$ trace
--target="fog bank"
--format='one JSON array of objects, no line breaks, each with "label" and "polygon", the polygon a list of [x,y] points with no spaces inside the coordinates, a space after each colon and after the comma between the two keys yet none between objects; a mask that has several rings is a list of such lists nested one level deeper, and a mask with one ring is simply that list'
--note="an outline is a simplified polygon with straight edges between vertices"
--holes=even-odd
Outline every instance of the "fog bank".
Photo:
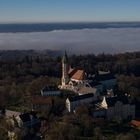
[{"label": "fog bank", "polygon": [[33,49],[38,50],[48,49],[55,50],[67,50],[71,53],[76,53],[80,54],[87,53],[94,53],[96,54],[104,52],[105,53],[115,53],[133,51],[140,51],[140,28],[118,28],[120,29],[115,28],[112,28],[108,29],[91,29],[71,30],[57,30],[49,32],[44,32],[24,33],[0,33],[0,50],[16,50],[14,49],[23,50]]}]

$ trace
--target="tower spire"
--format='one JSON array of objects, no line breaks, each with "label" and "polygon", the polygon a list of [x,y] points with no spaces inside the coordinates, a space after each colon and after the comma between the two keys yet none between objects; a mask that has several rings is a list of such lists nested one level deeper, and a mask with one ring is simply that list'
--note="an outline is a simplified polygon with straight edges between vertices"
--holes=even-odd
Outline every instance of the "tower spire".
[{"label": "tower spire", "polygon": [[68,57],[66,51],[65,49],[65,53],[62,59],[62,86],[68,85],[66,84],[69,82],[68,69],[69,71]]},{"label": "tower spire", "polygon": [[64,57],[63,55],[62,62],[64,63],[68,63],[68,58],[66,50],[65,49]]}]

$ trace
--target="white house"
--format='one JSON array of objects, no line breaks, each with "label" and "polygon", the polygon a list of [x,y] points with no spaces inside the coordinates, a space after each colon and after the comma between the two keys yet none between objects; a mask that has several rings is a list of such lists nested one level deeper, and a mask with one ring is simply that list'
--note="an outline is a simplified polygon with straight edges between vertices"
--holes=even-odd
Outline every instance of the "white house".
[{"label": "white house", "polygon": [[133,103],[129,102],[129,100],[127,96],[120,97],[114,96],[116,97],[113,97],[105,98],[105,96],[101,102],[96,102],[94,107],[95,107],[93,111],[93,117],[97,118],[100,117],[107,118],[108,120],[113,119],[123,120],[126,119],[131,119],[135,118],[135,105]]},{"label": "white house", "polygon": [[94,94],[90,93],[88,94],[87,94],[76,96],[71,97],[66,99],[66,108],[68,111],[69,112],[73,112],[76,108],[77,107],[84,104],[88,104],[93,102],[94,100]]}]

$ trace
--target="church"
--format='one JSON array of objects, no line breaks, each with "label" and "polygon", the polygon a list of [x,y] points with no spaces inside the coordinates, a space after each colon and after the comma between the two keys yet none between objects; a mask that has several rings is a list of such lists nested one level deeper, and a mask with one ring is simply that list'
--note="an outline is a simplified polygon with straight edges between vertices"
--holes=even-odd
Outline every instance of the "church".
[{"label": "church", "polygon": [[68,57],[66,51],[65,54],[62,59],[62,78],[61,85],[61,89],[67,89],[72,90],[72,88],[75,84],[76,85],[84,84],[85,76],[85,71],[82,69],[78,69],[74,68],[76,69],[71,68],[71,67],[68,62]]},{"label": "church", "polygon": [[84,69],[72,68],[71,67],[69,63],[67,54],[66,51],[62,59],[62,74],[61,85],[59,87],[60,89],[64,89],[73,91],[81,95],[82,94],[94,93],[98,94],[106,90],[109,90],[114,88],[114,87],[117,83],[115,76],[110,73],[111,72],[106,72],[98,71],[98,74],[93,75],[92,77],[87,75],[91,75],[89,74],[87,74]]}]

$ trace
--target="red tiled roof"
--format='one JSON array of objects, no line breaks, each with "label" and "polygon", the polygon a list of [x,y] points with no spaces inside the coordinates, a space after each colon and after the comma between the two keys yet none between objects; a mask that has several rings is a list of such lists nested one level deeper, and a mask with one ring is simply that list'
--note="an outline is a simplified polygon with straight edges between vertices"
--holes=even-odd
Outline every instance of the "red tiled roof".
[{"label": "red tiled roof", "polygon": [[52,102],[52,98],[50,97],[34,97],[32,100],[32,104],[51,104]]},{"label": "red tiled roof", "polygon": [[71,79],[80,80],[84,80],[84,70],[76,70],[75,72],[71,77]]},{"label": "red tiled roof", "polygon": [[136,127],[139,127],[140,125],[140,121],[132,120],[130,123],[130,125],[132,125]]}]

